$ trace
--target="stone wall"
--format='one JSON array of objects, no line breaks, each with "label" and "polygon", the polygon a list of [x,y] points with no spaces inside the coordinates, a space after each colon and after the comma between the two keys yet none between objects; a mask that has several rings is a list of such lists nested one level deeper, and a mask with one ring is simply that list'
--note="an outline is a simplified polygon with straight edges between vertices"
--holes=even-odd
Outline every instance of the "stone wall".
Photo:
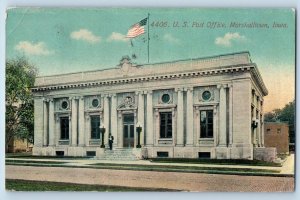
[{"label": "stone wall", "polygon": [[253,156],[254,160],[260,160],[264,161],[271,162],[275,161],[277,153],[276,150],[276,148],[272,148],[258,147],[259,148],[254,148],[253,151]]}]

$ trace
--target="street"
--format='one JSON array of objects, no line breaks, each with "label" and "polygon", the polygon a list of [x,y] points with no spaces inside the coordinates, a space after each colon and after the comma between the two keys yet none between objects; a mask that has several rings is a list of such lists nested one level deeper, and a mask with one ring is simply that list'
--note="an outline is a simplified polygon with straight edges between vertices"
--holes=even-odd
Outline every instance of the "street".
[{"label": "street", "polygon": [[113,185],[133,187],[164,188],[186,191],[213,192],[292,192],[294,189],[294,177],[278,177],[256,176],[223,175],[211,174],[190,173],[168,172],[142,171],[121,170],[99,169],[76,168],[58,167],[40,167],[26,166],[6,165],[6,179],[18,179],[44,181],[88,184]]}]

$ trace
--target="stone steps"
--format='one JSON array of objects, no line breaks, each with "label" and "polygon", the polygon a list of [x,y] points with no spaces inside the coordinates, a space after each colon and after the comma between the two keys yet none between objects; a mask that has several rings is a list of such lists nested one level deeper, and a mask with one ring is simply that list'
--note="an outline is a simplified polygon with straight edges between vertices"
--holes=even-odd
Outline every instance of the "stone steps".
[{"label": "stone steps", "polygon": [[104,160],[130,160],[128,161],[138,160],[136,156],[133,153],[131,149],[115,149],[113,150],[105,150],[104,154],[98,157],[97,158],[97,159]]}]

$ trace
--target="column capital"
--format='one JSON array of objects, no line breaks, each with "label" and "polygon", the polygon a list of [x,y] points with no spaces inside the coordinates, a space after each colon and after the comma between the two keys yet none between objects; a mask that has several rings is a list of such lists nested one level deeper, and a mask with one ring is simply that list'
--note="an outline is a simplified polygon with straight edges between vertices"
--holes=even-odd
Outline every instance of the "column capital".
[{"label": "column capital", "polygon": [[143,92],[145,93],[143,94],[147,94],[151,95],[153,92],[153,90],[147,90]]},{"label": "column capital", "polygon": [[118,95],[116,93],[112,93],[111,95],[110,93],[110,97],[114,97],[114,98]]},{"label": "column capital", "polygon": [[44,97],[43,100],[43,102],[49,102],[49,99]]},{"label": "column capital", "polygon": [[218,84],[217,87],[219,89],[224,89],[228,87],[228,84]]},{"label": "column capital", "polygon": [[141,91],[135,91],[135,95],[140,95],[141,93],[141,95],[145,92]]},{"label": "column capital", "polygon": [[191,87],[187,87],[187,91],[188,91],[192,92],[194,89],[192,86]]},{"label": "column capital", "polygon": [[84,100],[84,96],[79,96],[78,99],[80,100]]},{"label": "column capital", "polygon": [[109,98],[110,96],[110,94],[106,93],[101,95],[105,98]]},{"label": "column capital", "polygon": [[176,93],[177,92],[181,92],[185,89],[183,88],[179,87],[174,89]]},{"label": "column capital", "polygon": [[80,98],[81,97],[76,96],[72,96],[68,98],[71,100],[76,100]]}]

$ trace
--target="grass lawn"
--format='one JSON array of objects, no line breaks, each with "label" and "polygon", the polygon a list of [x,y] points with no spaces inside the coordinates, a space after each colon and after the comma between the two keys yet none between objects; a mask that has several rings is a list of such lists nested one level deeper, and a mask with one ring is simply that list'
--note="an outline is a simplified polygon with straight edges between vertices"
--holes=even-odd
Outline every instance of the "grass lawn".
[{"label": "grass lawn", "polygon": [[6,160],[6,164],[16,164],[14,163],[19,164],[17,163],[24,164],[31,164],[29,163],[38,164],[63,164],[67,162],[57,161],[40,161],[24,160]]},{"label": "grass lawn", "polygon": [[260,174],[269,173],[278,173],[281,171],[277,170],[262,169],[244,168],[225,168],[209,167],[187,166],[180,166],[158,165],[142,165],[122,164],[124,165],[105,163],[99,163],[95,164],[91,164],[91,166],[97,166],[97,168],[109,169],[130,170],[150,171],[181,172],[202,173],[218,173],[222,174],[241,173],[256,173]]},{"label": "grass lawn", "polygon": [[206,164],[225,165],[244,165],[261,166],[265,166],[279,167],[283,166],[279,163],[267,162],[266,161],[252,160],[232,159],[201,159],[181,158],[152,158],[151,160],[152,162],[167,163],[185,163],[202,164]]},{"label": "grass lawn", "polygon": [[18,180],[6,179],[6,190],[17,191],[90,191],[111,192],[123,192],[144,191],[177,191],[179,190],[175,190],[156,188],[146,188],[136,187],[138,188],[132,187],[113,186],[105,185],[92,185],[80,184],[68,183],[54,182],[38,181],[22,180]]},{"label": "grass lawn", "polygon": [[91,159],[91,157],[80,157],[64,156],[35,156],[30,153],[6,153],[5,157],[8,158],[14,158],[31,159],[54,159],[69,160],[67,159],[72,160],[76,160]]},{"label": "grass lawn", "polygon": [[227,168],[219,167],[197,166],[180,166],[158,165],[152,165],[130,164],[125,164],[103,163],[99,163],[91,164],[83,166],[76,166],[66,165],[66,163],[58,161],[59,162],[51,161],[47,161],[39,160],[41,161],[19,160],[6,160],[6,165],[15,165],[28,166],[51,167],[56,167],[87,168],[100,169],[123,170],[146,171],[169,172],[178,172],[197,173],[220,174],[227,174],[250,175],[272,175],[279,174],[280,170],[268,169],[257,169],[249,167],[245,168]]}]

